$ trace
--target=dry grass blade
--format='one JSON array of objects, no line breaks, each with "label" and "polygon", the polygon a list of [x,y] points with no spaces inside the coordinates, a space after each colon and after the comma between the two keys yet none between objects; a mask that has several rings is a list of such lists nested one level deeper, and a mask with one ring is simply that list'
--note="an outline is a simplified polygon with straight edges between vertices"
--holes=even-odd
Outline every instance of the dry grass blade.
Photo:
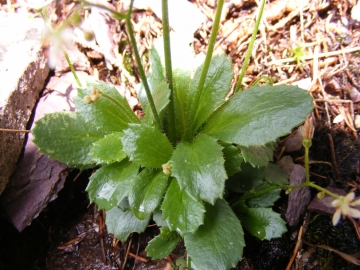
[{"label": "dry grass blade", "polygon": [[359,252],[352,254],[347,254],[337,250],[331,247],[324,245],[320,245],[312,244],[304,240],[303,239],[303,243],[307,245],[311,246],[328,250],[334,252],[340,256],[347,261],[356,265],[359,265],[360,267],[360,252]]}]

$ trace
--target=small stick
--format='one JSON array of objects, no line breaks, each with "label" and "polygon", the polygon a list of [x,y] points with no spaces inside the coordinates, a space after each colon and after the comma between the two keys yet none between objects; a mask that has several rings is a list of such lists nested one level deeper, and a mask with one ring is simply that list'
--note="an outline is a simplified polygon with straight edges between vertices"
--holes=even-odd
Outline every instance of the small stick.
[{"label": "small stick", "polygon": [[291,257],[289,262],[286,268],[286,270],[290,270],[291,267],[296,256],[296,255],[298,252],[301,242],[302,233],[303,229],[303,226],[301,226],[299,230],[297,240],[296,245],[293,252],[292,257]]},{"label": "small stick", "polygon": [[0,131],[7,132],[12,132],[23,133],[21,132],[27,133],[31,133],[31,130],[22,130],[10,129],[6,129],[0,128]]},{"label": "small stick", "polygon": [[148,261],[147,259],[137,255],[130,252],[129,251],[128,255],[133,258],[137,260],[142,262],[147,263]]},{"label": "small stick", "polygon": [[331,134],[327,134],[329,139],[330,146],[332,159],[334,170],[335,168],[335,172],[337,177],[337,181],[340,182],[341,182],[341,178],[340,173],[337,166],[336,158],[335,153],[333,140]]},{"label": "small stick", "polygon": [[127,250],[125,255],[124,262],[121,268],[121,270],[124,270],[126,265],[129,253],[130,248],[132,244],[132,236],[129,241]]}]

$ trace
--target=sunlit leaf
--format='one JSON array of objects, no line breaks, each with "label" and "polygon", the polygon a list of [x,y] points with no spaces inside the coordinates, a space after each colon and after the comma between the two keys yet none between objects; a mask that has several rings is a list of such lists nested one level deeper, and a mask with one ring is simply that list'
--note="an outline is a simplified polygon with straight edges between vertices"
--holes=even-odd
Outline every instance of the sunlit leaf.
[{"label": "sunlit leaf", "polygon": [[94,142],[95,142],[103,138],[106,132],[97,129],[93,126],[85,123],[85,121],[79,114],[72,112],[60,112],[56,113],[48,114],[36,122],[35,127],[31,130],[34,137],[33,142],[38,146],[40,151],[51,158],[56,159],[72,167],[84,168],[94,166],[96,165],[89,154]]},{"label": "sunlit leaf", "polygon": [[135,232],[141,233],[145,230],[150,220],[150,216],[144,220],[140,220],[135,217],[130,210],[124,211],[117,207],[113,207],[113,208],[106,212],[106,224],[108,233],[112,234],[118,239],[123,242],[126,240],[130,233]]},{"label": "sunlit leaf", "polygon": [[117,132],[111,134],[105,135],[105,137],[95,142],[90,152],[91,158],[98,164],[110,164],[115,162],[119,162],[125,158],[126,154],[122,151],[122,147],[121,138],[123,135],[123,133]]},{"label": "sunlit leaf", "polygon": [[129,157],[133,161],[138,164],[142,166],[154,168],[161,168],[162,165],[168,162],[173,152],[173,148],[171,144],[165,135],[159,130],[155,126],[151,126],[147,124],[143,123],[141,124],[129,124],[129,128],[124,131],[124,135],[122,138],[123,150]]},{"label": "sunlit leaf", "polygon": [[91,202],[95,202],[97,204],[99,209],[103,209],[108,210],[114,207],[114,206],[118,206],[121,202],[129,193],[131,184],[138,172],[139,166],[127,160],[123,160],[123,161],[119,163],[117,162],[103,167],[97,170],[90,178],[90,180],[86,190],[87,190]]},{"label": "sunlit leaf", "polygon": [[242,227],[238,219],[232,210],[223,199],[218,199],[214,205],[207,204],[204,223],[195,233],[189,233],[184,236],[185,246],[186,246],[188,255],[197,267],[201,269],[209,269],[226,270],[234,267],[242,257],[243,249],[245,245]]},{"label": "sunlit leaf", "polygon": [[173,251],[180,239],[180,235],[174,231],[170,231],[168,227],[163,227],[161,228],[160,229],[161,233],[149,242],[145,250],[146,251],[148,256],[152,257],[154,259],[161,259],[167,256]]},{"label": "sunlit leaf", "polygon": [[163,215],[163,217],[167,222],[169,227],[172,231],[176,231],[182,236],[187,233],[196,231],[199,226],[203,223],[205,208],[201,201],[197,201],[188,195],[185,191],[181,191],[177,181],[173,179],[166,193],[163,203],[161,207]]},{"label": "sunlit leaf", "polygon": [[172,176],[177,179],[181,189],[185,191],[196,200],[201,199],[214,204],[216,199],[222,197],[224,188],[224,184],[227,177],[224,166],[224,159],[222,153],[222,147],[211,137],[204,135],[200,135],[191,142],[182,141],[182,142],[178,144],[171,159],[172,167]]},{"label": "sunlit leaf", "polygon": [[244,146],[260,146],[274,141],[279,137],[290,133],[292,128],[304,122],[305,118],[313,108],[312,104],[313,100],[308,92],[295,86],[290,86],[281,85],[277,86],[271,86],[253,87],[245,91],[237,93],[232,97],[214,113],[210,117],[200,133],[209,135],[221,140],[238,144]]},{"label": "sunlit leaf", "polygon": [[[202,95],[196,111],[195,110],[195,115],[191,116],[191,119],[194,119],[193,131],[195,132],[200,126],[218,106],[225,102],[225,98],[230,91],[230,84],[233,78],[233,74],[231,60],[227,58],[225,54],[221,54],[223,55],[213,57],[210,64],[203,89]],[[193,79],[190,86],[190,95],[189,97],[190,103],[194,97],[196,91],[198,86],[203,67],[202,64],[196,71]]]},{"label": "sunlit leaf", "polygon": [[[121,96],[116,89],[102,82],[103,83],[89,83],[87,87],[81,88],[78,89],[78,96],[73,98],[77,108],[77,112],[85,119],[85,121],[95,126],[99,129],[106,131],[116,132],[120,132],[128,126],[128,123],[139,123],[140,121],[130,107],[125,97]],[[102,96],[94,103],[85,104],[83,100],[84,96],[90,96],[91,92],[94,88],[100,90],[112,98],[111,100]]]},{"label": "sunlit leaf", "polygon": [[153,212],[160,202],[166,190],[168,181],[168,176],[164,174],[161,170],[154,170],[146,168],[147,169],[142,170],[133,181],[131,185],[131,189],[128,196],[131,210],[137,218],[142,220],[147,217]]},{"label": "sunlit leaf", "polygon": [[[165,109],[169,102],[170,90],[168,87],[167,83],[163,82],[156,86],[153,92],[153,98],[155,106],[159,115],[162,116]],[[154,119],[152,111],[150,107],[151,106],[147,106],[145,115],[146,119],[146,121],[150,123],[154,121]]]}]

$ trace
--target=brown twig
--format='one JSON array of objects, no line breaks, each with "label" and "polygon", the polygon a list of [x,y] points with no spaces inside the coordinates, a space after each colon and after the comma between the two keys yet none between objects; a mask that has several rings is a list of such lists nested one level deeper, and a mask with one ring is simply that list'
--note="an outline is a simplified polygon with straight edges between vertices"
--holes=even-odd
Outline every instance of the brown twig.
[{"label": "brown twig", "polygon": [[146,263],[149,261],[147,259],[137,255],[130,252],[129,251],[128,255],[136,260]]},{"label": "brown twig", "polygon": [[296,245],[293,252],[292,257],[291,257],[289,262],[286,268],[286,270],[290,270],[290,269],[297,254],[300,246],[301,242],[303,227],[302,225],[299,230],[297,240]]}]

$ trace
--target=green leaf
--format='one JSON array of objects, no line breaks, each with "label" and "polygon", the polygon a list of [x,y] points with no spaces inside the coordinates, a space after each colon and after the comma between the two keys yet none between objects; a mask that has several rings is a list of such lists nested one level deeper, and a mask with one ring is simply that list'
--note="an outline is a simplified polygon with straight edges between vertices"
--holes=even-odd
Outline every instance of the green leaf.
[{"label": "green leaf", "polygon": [[173,147],[167,138],[160,130],[153,126],[144,123],[142,124],[130,124],[128,129],[124,130],[124,135],[122,138],[123,147],[123,151],[128,155],[131,160],[138,164],[142,166],[154,168],[161,168],[162,164],[168,163],[173,151]]},{"label": "green leaf", "polygon": [[123,161],[119,163],[117,162],[103,167],[97,170],[90,178],[89,184],[86,189],[89,195],[90,202],[94,202],[97,204],[99,209],[103,209],[108,210],[114,207],[119,205],[124,198],[129,195],[130,187],[132,182],[138,173],[139,166],[127,160],[123,160]]},{"label": "green leaf", "polygon": [[92,148],[90,152],[92,159],[98,164],[110,164],[115,162],[119,162],[125,158],[126,154],[122,151],[122,147],[121,138],[124,134],[120,132],[116,132],[108,135],[94,143]]},{"label": "green leaf", "polygon": [[[122,97],[114,87],[111,87],[104,83],[89,83],[87,87],[78,89],[78,96],[74,98],[78,113],[89,123],[104,131],[116,132],[120,132],[128,126],[128,123],[139,123],[140,121],[130,107],[125,97]],[[95,103],[85,104],[83,100],[84,96],[89,96],[93,87],[100,90],[111,97],[114,101],[110,100],[104,96],[101,96]]]},{"label": "green leaf", "polygon": [[[167,83],[163,82],[156,86],[152,94],[156,109],[157,109],[158,114],[163,115],[163,113],[161,114],[168,104],[169,102],[170,90],[168,87]],[[151,109],[149,105],[146,108],[145,117],[147,122],[149,123],[154,122],[154,117]]]},{"label": "green leaf", "polygon": [[244,146],[261,146],[273,141],[277,138],[286,134],[290,133],[292,128],[302,123],[313,108],[312,104],[313,100],[308,92],[295,86],[289,86],[281,85],[279,86],[271,86],[253,87],[245,91],[237,93],[232,97],[221,107],[216,112],[212,114],[207,122],[202,129],[201,133],[209,135],[221,140],[238,144]]},{"label": "green leaf", "polygon": [[[232,64],[230,59],[225,56],[227,55],[223,54],[222,55],[213,57],[210,64],[206,79],[205,81],[201,98],[194,116],[191,116],[191,119],[194,119],[193,131],[194,133],[209,116],[218,107],[225,102],[225,97],[229,94],[230,90],[230,84],[233,78]],[[204,65],[201,65],[196,71],[190,87],[190,93],[189,100],[192,100],[197,89],[202,71]]]},{"label": "green leaf", "polygon": [[145,250],[146,251],[148,256],[152,257],[154,259],[161,259],[167,256],[173,251],[180,239],[180,237],[176,232],[172,231],[170,231],[168,227],[164,227],[160,228],[161,233],[149,242]]},{"label": "green leaf", "polygon": [[164,219],[163,221],[162,215],[162,211],[158,211],[152,215],[154,216],[152,217],[154,221],[158,227],[168,226],[167,222]]},{"label": "green leaf", "polygon": [[189,233],[184,236],[185,245],[189,256],[196,266],[202,269],[206,269],[225,270],[235,266],[242,257],[243,248],[245,246],[242,227],[239,221],[233,211],[223,199],[218,199],[214,205],[206,204],[206,211],[204,223],[195,233]]},{"label": "green leaf", "polygon": [[245,229],[254,236],[261,240],[265,239],[270,240],[273,238],[281,237],[287,230],[286,226],[286,222],[281,218],[280,214],[276,213],[270,208],[249,208],[242,204],[238,204],[235,206],[233,206],[234,211],[237,213]]},{"label": "green leaf", "polygon": [[181,141],[175,150],[171,159],[172,167],[172,176],[177,179],[181,189],[185,191],[196,200],[202,199],[212,204],[217,200],[215,199],[222,197],[224,188],[224,184],[227,177],[224,166],[224,159],[222,153],[222,147],[211,137],[204,135],[200,135],[191,142]]},{"label": "green leaf", "polygon": [[[276,201],[280,198],[280,194],[281,190],[280,188],[265,193],[257,197],[248,200],[247,203],[250,207],[268,207],[273,206]],[[243,195],[246,196],[249,194],[252,195],[257,195],[255,194],[261,191],[264,190],[275,186],[267,182],[263,181],[264,182],[257,186],[253,189],[248,192],[247,192]]]},{"label": "green leaf", "polygon": [[188,98],[190,89],[191,77],[191,73],[192,72],[178,69],[173,71],[173,75],[174,97],[174,103],[176,119],[176,129],[178,138],[183,138],[187,128],[187,118],[186,120],[188,109]]},{"label": "green leaf", "polygon": [[130,210],[126,211],[123,211],[117,207],[113,207],[113,208],[106,212],[106,224],[108,232],[113,234],[116,238],[123,242],[126,240],[130,233],[135,232],[141,233],[145,230],[150,220],[150,216],[144,220],[140,220],[135,217]]},{"label": "green leaf", "polygon": [[274,184],[281,185],[286,184],[284,185],[289,184],[289,181],[288,176],[285,172],[285,171],[280,168],[281,167],[277,165],[272,163],[268,163],[267,167],[265,169],[265,179],[270,182]]},{"label": "green leaf", "polygon": [[[150,89],[151,93],[153,93],[157,85],[161,83],[166,81],[164,67],[163,67],[161,58],[159,53],[155,47],[153,47],[149,50],[150,56],[150,70],[148,75],[147,76],[148,82]],[[148,101],[146,93],[142,83],[141,82],[140,86],[137,91],[137,95],[144,110],[146,110],[148,103]]]},{"label": "green leaf", "polygon": [[243,157],[240,155],[239,150],[236,146],[230,144],[224,147],[223,152],[225,160],[225,164],[224,164],[226,171],[227,175],[230,176],[240,171],[241,171],[241,167],[240,167],[243,160]]},{"label": "green leaf", "polygon": [[160,202],[166,190],[169,176],[165,175],[162,171],[145,168],[145,169],[141,171],[133,181],[131,185],[131,190],[128,196],[131,210],[136,217],[141,220],[149,216],[156,208]]},{"label": "green leaf", "polygon": [[95,166],[94,162],[89,154],[93,143],[103,138],[106,132],[97,129],[93,126],[85,123],[84,119],[79,114],[72,112],[58,112],[56,113],[48,114],[36,122],[36,124],[32,131],[34,138],[33,142],[37,145],[40,151],[51,158],[56,159],[66,164],[71,167],[77,167],[82,169],[88,167]]},{"label": "green leaf", "polygon": [[169,227],[172,231],[176,231],[182,236],[189,232],[195,232],[199,226],[203,223],[205,208],[201,201],[197,201],[188,195],[185,191],[181,191],[179,186],[175,178],[171,183],[166,193],[163,203],[161,207],[163,215],[163,217],[167,222]]},{"label": "green leaf", "polygon": [[250,190],[263,183],[264,175],[264,167],[256,168],[255,168],[248,163],[242,163],[241,166],[241,171],[237,173],[231,177],[226,181],[226,187],[230,190],[234,192],[243,193]]},{"label": "green leaf", "polygon": [[269,143],[264,146],[251,146],[247,147],[243,146],[239,146],[239,147],[244,158],[244,161],[250,163],[252,166],[257,167],[263,167],[267,166],[268,162],[273,160],[273,155],[274,147],[273,143]]}]

